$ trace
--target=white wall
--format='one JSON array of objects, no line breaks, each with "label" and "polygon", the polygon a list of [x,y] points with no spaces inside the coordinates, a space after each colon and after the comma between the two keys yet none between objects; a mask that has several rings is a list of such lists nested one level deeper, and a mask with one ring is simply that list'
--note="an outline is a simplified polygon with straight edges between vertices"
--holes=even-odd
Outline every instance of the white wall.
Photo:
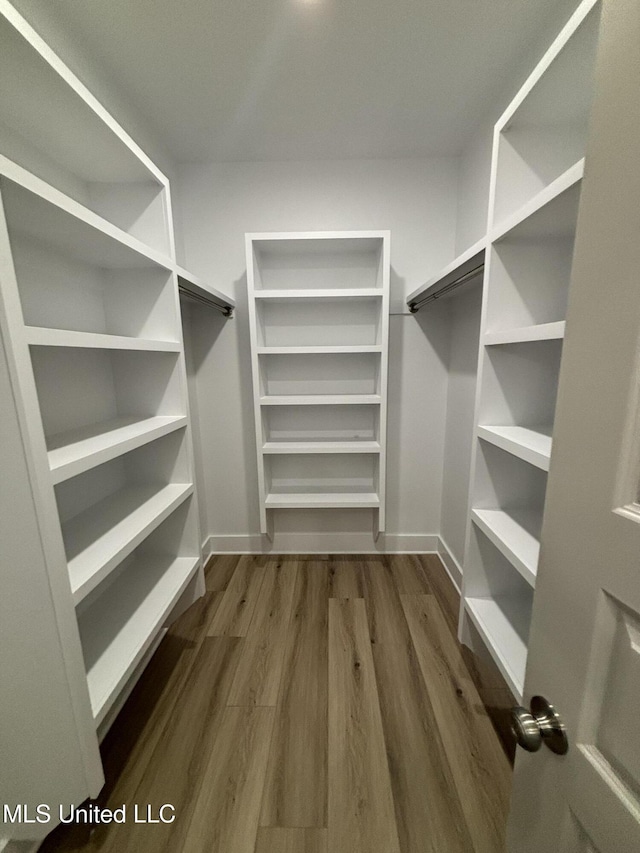
[{"label": "white wall", "polygon": [[493,134],[493,127],[499,115],[496,108],[495,113],[478,128],[463,154],[459,159],[456,240],[455,253],[460,254],[486,234]]},{"label": "white wall", "polygon": [[[466,291],[448,301],[450,308],[450,349],[443,479],[441,523],[440,533],[459,569],[463,566],[467,518],[467,512],[473,432],[482,288],[476,283]],[[451,572],[456,576],[455,566]]]},{"label": "white wall", "polygon": [[[258,548],[265,544],[257,535],[259,528],[246,295],[245,231],[349,229],[392,229],[392,251],[387,516],[386,547],[434,547],[429,537],[439,531],[448,361],[448,308],[442,308],[413,317],[407,314],[404,296],[453,257],[456,213],[456,161],[448,159],[418,160],[344,161],[196,165],[181,167],[174,197],[183,225],[187,266],[223,290],[235,295],[239,307],[235,320],[224,321],[213,312],[200,311],[192,320],[192,361],[196,372],[207,526],[217,547]],[[374,548],[371,511],[326,511],[281,511],[275,512],[276,548],[359,550]]]}]

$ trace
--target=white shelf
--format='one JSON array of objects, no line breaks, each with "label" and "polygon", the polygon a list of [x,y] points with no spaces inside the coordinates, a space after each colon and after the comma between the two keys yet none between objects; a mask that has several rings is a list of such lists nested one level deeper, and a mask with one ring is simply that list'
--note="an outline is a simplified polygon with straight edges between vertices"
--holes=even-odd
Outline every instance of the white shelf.
[{"label": "white shelf", "polygon": [[260,346],[256,348],[256,352],[260,355],[279,354],[277,355],[294,354],[334,354],[367,353],[381,353],[383,348],[379,345],[346,346],[342,345],[326,345],[324,346]]},{"label": "white shelf", "polygon": [[535,587],[540,545],[538,537],[530,531],[540,531],[540,514],[532,511],[517,509],[502,510],[472,509],[471,514],[472,520],[517,570],[531,586]]},{"label": "white shelf", "polygon": [[153,640],[149,645],[123,686],[119,692],[117,697],[97,727],[98,738],[101,743],[128,699],[144,671],[170,628],[166,626],[157,632]]},{"label": "white shelf", "polygon": [[260,398],[260,405],[267,406],[324,405],[377,405],[381,403],[381,399],[380,395],[372,394],[365,394],[319,395],[276,395],[264,396]]},{"label": "white shelf", "polygon": [[[457,280],[470,274],[475,270],[484,265],[487,243],[488,238],[484,237],[468,249],[423,285],[409,295],[406,300],[408,307],[416,306],[427,301],[443,296]],[[479,279],[480,271],[477,275],[468,281]]]},{"label": "white shelf", "polygon": [[199,559],[194,557],[175,558],[162,555],[145,555],[126,568],[118,578],[80,617],[79,621],[87,672],[90,699],[96,725],[100,724],[152,642],[198,567]]},{"label": "white shelf", "polygon": [[[534,217],[557,199],[577,185],[582,180],[584,173],[584,157],[576,163],[522,206],[516,212],[502,220],[495,226],[491,235],[492,243],[501,240],[511,232],[531,219],[531,227],[527,229],[529,237],[562,233],[562,227],[568,219],[563,205],[558,205],[552,212],[548,222],[544,216]],[[573,208],[577,202],[572,196],[567,196],[567,208]]]},{"label": "white shelf", "polygon": [[527,643],[522,637],[528,637],[529,624],[531,613],[531,601],[512,596],[498,596],[494,598],[468,598],[464,601],[466,610],[518,702],[523,701],[523,689],[527,652]]},{"label": "white shelf", "polygon": [[142,338],[107,334],[73,331],[69,330],[31,326],[25,326],[25,336],[28,344],[32,346],[47,346],[81,348],[92,348],[168,352],[179,352],[181,347],[180,343],[176,341],[150,340]]},{"label": "white shelf", "polygon": [[525,427],[517,426],[488,426],[480,425],[478,429],[478,437],[487,441],[539,468],[548,471],[550,459],[552,442],[552,426]]},{"label": "white shelf", "polygon": [[254,297],[259,300],[268,300],[276,302],[285,302],[313,300],[323,300],[327,301],[342,300],[354,300],[362,298],[383,297],[383,292],[381,288],[366,288],[346,288],[342,289],[332,288],[320,289],[262,290],[255,290]]},{"label": "white shelf", "polygon": [[380,443],[376,441],[281,441],[277,442],[267,442],[263,444],[263,453],[268,454],[348,454],[379,453],[381,449]]},{"label": "white shelf", "polygon": [[63,525],[63,535],[68,558],[68,565],[73,597],[76,604],[84,598],[194,491],[192,484],[169,484],[164,486],[138,486],[121,490],[94,505]]},{"label": "white shelf", "polygon": [[45,235],[47,244],[55,247],[60,251],[86,263],[110,269],[134,268],[156,266],[169,270],[173,269],[173,262],[168,257],[128,234],[71,198],[0,155],[0,187],[10,232],[14,231],[37,242]]},{"label": "white shelf", "polygon": [[267,495],[265,499],[266,508],[348,508],[352,507],[371,508],[376,508],[380,506],[380,500],[377,494],[373,493],[278,493]]},{"label": "white shelf", "polygon": [[52,482],[56,484],[176,430],[185,427],[187,423],[187,416],[155,416],[146,418],[142,417],[120,418],[52,436],[48,441],[49,449],[48,456]]},{"label": "white shelf", "polygon": [[565,321],[554,322],[496,331],[487,333],[484,338],[484,342],[485,346],[489,346],[527,342],[564,339],[566,323]]}]

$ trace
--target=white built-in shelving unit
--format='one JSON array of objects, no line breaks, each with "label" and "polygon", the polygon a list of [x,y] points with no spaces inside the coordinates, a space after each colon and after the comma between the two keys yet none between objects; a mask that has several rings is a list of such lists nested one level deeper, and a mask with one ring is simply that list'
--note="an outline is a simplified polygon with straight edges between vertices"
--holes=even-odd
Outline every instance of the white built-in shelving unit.
[{"label": "white built-in shelving unit", "polygon": [[369,508],[376,510],[375,531],[384,531],[385,518],[386,410],[390,258],[390,235],[387,231],[363,232],[311,232],[246,234],[246,244],[261,526],[262,533],[270,532],[267,509]]},{"label": "white built-in shelving unit", "polygon": [[463,578],[461,639],[474,643],[472,627],[482,640],[518,701],[522,701],[530,619],[536,579],[547,477],[552,453],[554,414],[581,184],[585,166],[585,149],[599,20],[599,4],[593,0],[584,0],[495,127],[476,405],[476,440],[473,453],[469,519]]},{"label": "white built-in shelving unit", "polygon": [[[97,794],[103,780],[97,743],[162,637],[166,622],[203,592],[203,582],[177,279],[208,289],[176,265],[169,183],[160,171],[12,7],[0,0],[0,75],[5,82],[0,97],[0,323],[30,474],[32,492],[46,558],[59,634],[50,640],[61,645],[82,750],[87,796]],[[208,296],[230,310],[234,302],[209,287]]]}]

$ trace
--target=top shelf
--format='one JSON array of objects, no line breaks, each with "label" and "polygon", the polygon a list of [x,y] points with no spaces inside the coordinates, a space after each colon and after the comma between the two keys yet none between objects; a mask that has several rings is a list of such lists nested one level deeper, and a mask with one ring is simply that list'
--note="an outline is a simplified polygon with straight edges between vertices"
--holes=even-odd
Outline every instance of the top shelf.
[{"label": "top shelf", "polygon": [[491,207],[492,227],[499,226],[530,200],[552,184],[585,156],[599,26],[600,4],[593,0],[584,0],[496,125],[494,145],[494,171],[495,183]]},{"label": "top shelf", "polygon": [[146,267],[160,267],[170,270],[173,266],[170,259],[76,202],[23,169],[10,163],[0,156],[0,187],[10,235],[17,234],[39,243],[44,243],[61,253],[90,265],[110,269],[128,269]]},{"label": "top shelf", "polygon": [[172,254],[172,244],[166,206],[167,179],[131,138],[7,0],[0,0],[0,78],[16,84],[3,86],[0,95],[0,147],[7,162],[16,164],[143,242],[166,254]]},{"label": "top shelf", "polygon": [[487,243],[487,238],[483,237],[423,285],[408,296],[406,301],[413,314],[423,305],[438,298],[446,296],[463,284],[478,281],[484,265]]},{"label": "top shelf", "polygon": [[311,253],[326,254],[377,251],[382,240],[389,236],[390,231],[380,230],[370,231],[322,231],[300,232],[259,232],[247,233],[246,238],[262,252],[272,252],[280,254],[293,253]]},{"label": "top shelf", "polygon": [[[362,295],[383,294],[383,271],[388,261],[389,231],[364,231],[360,232],[291,232],[246,234],[247,267],[251,272],[249,293],[261,298],[260,293],[290,295],[296,298],[323,298],[336,298],[336,294],[343,294],[350,298],[356,298],[354,293],[362,291]],[[275,299],[279,297],[267,295],[265,299]]]}]

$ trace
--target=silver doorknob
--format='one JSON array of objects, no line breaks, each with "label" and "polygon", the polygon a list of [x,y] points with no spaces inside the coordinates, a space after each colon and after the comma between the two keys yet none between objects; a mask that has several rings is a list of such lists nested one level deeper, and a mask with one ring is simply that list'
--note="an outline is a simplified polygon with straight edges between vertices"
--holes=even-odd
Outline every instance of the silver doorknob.
[{"label": "silver doorknob", "polygon": [[528,751],[535,752],[539,750],[543,742],[553,752],[560,755],[566,754],[568,750],[568,741],[564,724],[560,716],[555,709],[544,697],[534,696],[531,701],[531,711],[521,707],[517,707],[511,710],[511,726],[519,746]]}]

